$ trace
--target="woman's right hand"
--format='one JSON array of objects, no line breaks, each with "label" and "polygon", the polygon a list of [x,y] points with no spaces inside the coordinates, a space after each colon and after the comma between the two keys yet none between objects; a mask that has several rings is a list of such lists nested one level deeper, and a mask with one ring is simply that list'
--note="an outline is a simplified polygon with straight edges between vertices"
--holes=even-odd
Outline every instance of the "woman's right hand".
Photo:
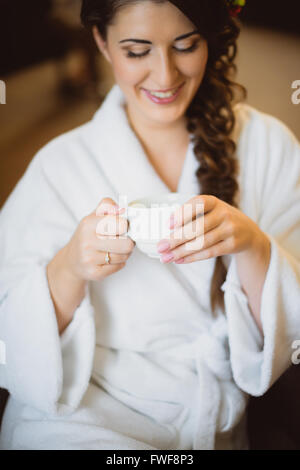
[{"label": "woman's right hand", "polygon": [[[135,242],[128,237],[123,236],[128,232],[128,220],[120,216],[126,209],[119,209],[116,203],[111,198],[103,198],[95,211],[81,220],[69,243],[65,247],[65,262],[69,271],[76,279],[88,281],[88,280],[99,281],[119,271],[125,267],[127,261],[131,255],[135,246]],[[110,264],[105,264],[105,255],[109,251]]]}]

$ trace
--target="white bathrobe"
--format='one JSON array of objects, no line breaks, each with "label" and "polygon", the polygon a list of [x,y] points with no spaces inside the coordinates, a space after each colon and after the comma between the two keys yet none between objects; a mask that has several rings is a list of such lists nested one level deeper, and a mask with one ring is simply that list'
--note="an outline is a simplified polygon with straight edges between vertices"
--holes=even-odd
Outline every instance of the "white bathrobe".
[{"label": "white bathrobe", "polygon": [[[130,200],[146,195],[170,192],[151,165],[139,140],[129,125],[124,106],[124,96],[118,85],[114,85],[91,121],[54,139],[37,153],[2,209],[0,219],[0,339],[6,347],[6,364],[0,365],[0,386],[9,390],[10,396],[3,419],[0,443],[1,449],[173,449],[246,449],[248,444],[245,429],[246,406],[249,395],[263,395],[292,363],[293,343],[300,338],[300,147],[296,138],[282,122],[245,104],[236,105],[237,123],[234,136],[238,146],[237,155],[240,162],[239,208],[260,226],[271,241],[271,258],[263,289],[261,305],[263,337],[254,321],[246,296],[241,288],[234,254],[225,257],[228,269],[226,281],[223,285],[226,312],[214,318],[210,308],[209,290],[215,259],[200,261],[186,265],[164,264],[145,255],[135,248],[124,269],[99,282],[88,282],[85,297],[64,333],[60,337],[46,277],[46,266],[53,257],[70,239],[82,218],[92,212],[103,197],[111,197],[117,202],[125,196]],[[201,194],[195,174],[198,165],[190,143],[177,191],[188,194]]]}]

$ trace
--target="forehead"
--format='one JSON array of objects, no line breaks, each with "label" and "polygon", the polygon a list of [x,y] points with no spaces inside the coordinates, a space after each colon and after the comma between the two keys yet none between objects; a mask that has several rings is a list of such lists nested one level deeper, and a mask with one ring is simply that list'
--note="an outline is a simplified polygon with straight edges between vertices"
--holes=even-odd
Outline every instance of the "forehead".
[{"label": "forehead", "polygon": [[162,4],[156,4],[150,1],[141,1],[141,2],[121,8],[115,16],[113,24],[108,27],[108,35],[122,39],[124,37],[140,37],[144,39],[158,37],[173,38],[191,31],[195,26],[183,13],[170,2],[166,2]]}]

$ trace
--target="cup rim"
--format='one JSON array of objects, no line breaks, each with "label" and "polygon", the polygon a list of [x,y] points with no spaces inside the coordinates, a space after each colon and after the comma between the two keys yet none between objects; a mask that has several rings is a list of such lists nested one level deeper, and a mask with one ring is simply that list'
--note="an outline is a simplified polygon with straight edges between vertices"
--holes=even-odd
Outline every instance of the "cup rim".
[{"label": "cup rim", "polygon": [[[182,193],[176,193],[172,192],[174,193],[160,194],[162,195],[152,194],[138,198],[128,203],[128,208],[133,208],[137,210],[150,210],[154,208],[150,207],[135,207],[134,204],[146,204],[145,200],[150,199],[155,200],[150,202],[156,204],[162,204],[170,202],[176,203],[180,204],[180,201],[176,200],[179,199],[183,198],[187,201],[192,198],[198,196],[194,194]],[[155,207],[155,209],[166,209],[166,207]],[[166,199],[163,201],[159,201],[160,198]],[[158,200],[156,201],[155,201],[156,198]],[[167,200],[170,199],[169,201]]]}]

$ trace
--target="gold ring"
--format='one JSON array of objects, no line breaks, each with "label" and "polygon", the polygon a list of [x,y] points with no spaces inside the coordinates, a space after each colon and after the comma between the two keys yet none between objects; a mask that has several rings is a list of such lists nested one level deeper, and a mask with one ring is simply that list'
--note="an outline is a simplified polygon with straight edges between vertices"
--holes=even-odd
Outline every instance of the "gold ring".
[{"label": "gold ring", "polygon": [[109,252],[107,252],[105,258],[105,264],[110,264],[110,261]]}]

